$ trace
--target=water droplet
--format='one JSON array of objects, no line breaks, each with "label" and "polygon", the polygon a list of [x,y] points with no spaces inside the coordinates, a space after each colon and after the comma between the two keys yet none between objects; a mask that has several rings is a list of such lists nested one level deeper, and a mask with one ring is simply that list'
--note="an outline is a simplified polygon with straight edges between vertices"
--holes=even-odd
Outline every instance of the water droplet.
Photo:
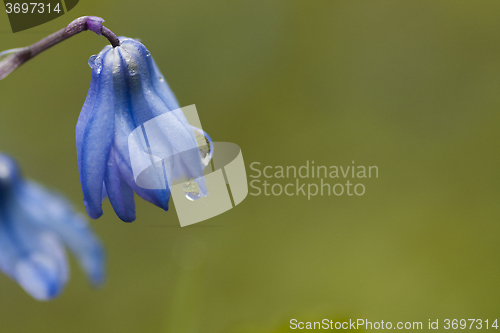
[{"label": "water droplet", "polygon": [[125,62],[130,76],[134,76],[138,74],[138,66],[134,59],[131,55],[127,53],[124,57]]},{"label": "water droplet", "polygon": [[213,143],[211,139],[208,135],[207,133],[200,129],[193,127],[198,147],[199,147],[202,163],[205,166],[207,166],[212,158],[213,154]]},{"label": "water droplet", "polygon": [[201,197],[200,193],[200,189],[198,183],[195,182],[193,178],[184,183],[183,188],[183,190],[184,194],[188,200],[193,201],[197,200]]},{"label": "water droplet", "polygon": [[159,80],[160,82],[164,82],[164,78],[161,76],[159,76]]},{"label": "water droplet", "polygon": [[136,61],[130,61],[132,62],[128,62],[127,65],[129,73],[130,76],[134,76],[138,74],[138,68],[137,63],[134,62]]},{"label": "water droplet", "polygon": [[93,55],[89,57],[88,62],[89,67],[92,68],[94,67],[96,58],[97,58],[97,55]]}]

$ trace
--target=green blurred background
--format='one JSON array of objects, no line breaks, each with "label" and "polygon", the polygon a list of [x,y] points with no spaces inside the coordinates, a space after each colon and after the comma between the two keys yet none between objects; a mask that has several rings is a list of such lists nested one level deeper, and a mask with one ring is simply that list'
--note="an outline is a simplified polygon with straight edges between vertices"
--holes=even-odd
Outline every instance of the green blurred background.
[{"label": "green blurred background", "polygon": [[[235,142],[241,147],[247,168],[254,160],[266,165],[302,165],[313,159],[317,165],[378,165],[380,178],[365,181],[366,193],[361,197],[318,196],[310,200],[295,196],[250,196],[233,210],[201,223],[181,229],[173,204],[168,214],[136,197],[138,219],[130,225],[119,221],[108,202],[104,203],[104,216],[91,224],[107,246],[109,275],[104,288],[91,290],[75,261],[71,260],[71,279],[61,297],[49,303],[36,302],[11,280],[0,274],[0,332],[273,332],[293,318],[312,321],[327,318],[366,318],[372,321],[423,321],[450,318],[496,319],[500,309],[499,175],[500,123],[500,1],[339,1],[335,0],[171,1],[81,1],[71,12],[41,26],[12,35],[6,14],[0,14],[0,50],[28,45],[61,28],[80,15],[96,15],[106,19],[105,25],[117,34],[141,39],[151,52],[182,106],[196,104],[204,128],[215,141]],[[76,161],[74,128],[91,80],[87,59],[108,44],[105,39],[86,31],[34,59],[0,82],[0,149],[17,157],[27,176],[67,195],[80,211],[84,211]]]}]

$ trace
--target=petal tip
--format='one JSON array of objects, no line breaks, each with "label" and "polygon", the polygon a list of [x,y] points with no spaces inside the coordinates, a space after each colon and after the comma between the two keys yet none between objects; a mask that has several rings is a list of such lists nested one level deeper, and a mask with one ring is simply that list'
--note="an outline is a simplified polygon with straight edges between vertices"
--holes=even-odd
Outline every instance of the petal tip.
[{"label": "petal tip", "polygon": [[52,261],[44,256],[43,261],[39,260],[24,260],[18,263],[16,267],[16,279],[21,286],[34,298],[41,301],[47,301],[59,296],[66,282],[62,277]]},{"label": "petal tip", "polygon": [[87,212],[88,216],[92,219],[96,219],[100,218],[103,214],[102,206],[97,207],[93,207],[93,205],[89,204],[85,199],[83,202]]}]

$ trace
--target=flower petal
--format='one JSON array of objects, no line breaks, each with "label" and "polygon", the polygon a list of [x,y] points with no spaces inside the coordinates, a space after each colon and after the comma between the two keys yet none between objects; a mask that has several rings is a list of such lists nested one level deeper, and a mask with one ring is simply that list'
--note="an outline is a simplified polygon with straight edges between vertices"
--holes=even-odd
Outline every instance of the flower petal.
[{"label": "flower petal", "polygon": [[113,76],[113,64],[114,54],[108,54],[108,52],[115,53],[115,49],[107,51],[103,55],[103,64],[99,80],[98,94],[91,114],[85,128],[81,144],[81,152],[78,158],[81,185],[83,190],[84,202],[88,214],[91,218],[96,219],[102,215],[102,192],[105,171],[110,148],[113,140],[114,126],[114,99]]},{"label": "flower petal", "polygon": [[[161,84],[159,77],[151,76],[156,72],[150,72],[151,66],[147,64],[151,56],[145,47],[140,42],[129,40],[123,40],[121,47],[131,58],[125,58],[128,67],[137,66],[137,74],[128,77],[128,82],[132,92],[132,115],[140,114],[146,108],[154,119],[142,116],[140,124],[144,124],[146,128],[146,136],[150,136],[147,140],[153,155],[162,158],[169,156],[176,156],[173,173],[167,174],[168,179],[178,179],[184,176],[189,179],[202,177],[203,167],[194,133],[180,109],[170,110],[163,100],[158,94],[155,88],[155,81],[158,90],[162,92],[168,103],[173,104],[165,93],[165,86]],[[202,193],[207,194],[204,178],[200,178],[199,183]]]},{"label": "flower petal", "polygon": [[122,178],[117,165],[113,148],[109,155],[105,178],[105,184],[110,202],[115,212],[122,221],[127,222],[131,222],[135,220],[135,212],[134,193],[132,189]]},{"label": "flower petal", "polygon": [[[168,203],[170,196],[170,192],[168,189],[162,190],[148,190],[140,188],[135,182],[131,167],[128,145],[128,137],[135,128],[141,125],[141,121],[147,119],[151,119],[152,115],[147,103],[141,93],[142,89],[141,82],[137,77],[137,72],[129,71],[127,64],[134,61],[127,52],[124,52],[120,46],[119,53],[121,60],[120,64],[115,64],[116,68],[115,91],[115,103],[116,107],[115,120],[115,136],[113,145],[115,161],[122,177],[128,185],[135,192],[142,198],[168,211]],[[131,85],[136,88],[129,90]],[[133,68],[133,63],[129,66]]]},{"label": "flower petal", "polygon": [[[80,159],[81,152],[81,148],[85,129],[92,113],[97,100],[97,96],[99,87],[100,79],[100,71],[102,68],[103,57],[99,55],[95,60],[92,72],[91,82],[87,96],[79,116],[76,127],[76,137],[77,155]],[[101,53],[102,55],[109,50],[112,46],[106,46]]]},{"label": "flower petal", "polygon": [[115,141],[115,160],[118,166],[119,171],[123,178],[126,182],[134,191],[138,195],[143,199],[167,211],[168,211],[168,205],[170,197],[170,189],[159,189],[155,190],[145,189],[140,187],[136,184],[130,164],[129,154],[127,145],[122,145],[118,146]]},{"label": "flower petal", "polygon": [[41,234],[40,237],[44,247],[50,248],[50,250],[33,252],[16,263],[15,268],[14,277],[21,286],[34,298],[40,300],[49,300],[59,295],[67,282],[68,274],[67,260],[64,254],[64,250],[57,239],[50,234]]},{"label": "flower petal", "polygon": [[23,213],[12,201],[8,207],[2,207],[2,218],[0,222],[0,267],[3,272],[15,280],[33,297],[40,300],[47,300],[58,296],[64,287],[68,279],[68,270],[67,261],[64,249],[59,239],[39,226],[30,223],[29,219],[23,218]]},{"label": "flower petal", "polygon": [[26,219],[30,221],[34,224],[58,236],[77,258],[81,266],[86,273],[91,282],[96,285],[100,284],[104,281],[105,275],[105,258],[103,246],[99,240],[92,231],[87,222],[82,215],[74,212],[69,202],[57,194],[48,191],[36,183],[26,181],[18,188],[17,201]]}]

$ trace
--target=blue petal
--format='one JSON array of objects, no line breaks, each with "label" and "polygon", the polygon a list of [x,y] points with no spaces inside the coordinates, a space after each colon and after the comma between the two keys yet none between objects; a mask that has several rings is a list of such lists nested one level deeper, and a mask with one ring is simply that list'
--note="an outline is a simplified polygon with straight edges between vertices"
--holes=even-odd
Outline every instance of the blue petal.
[{"label": "blue petal", "polygon": [[25,220],[30,221],[34,225],[57,236],[72,252],[77,258],[81,266],[86,273],[91,282],[96,285],[100,284],[104,281],[105,273],[105,258],[103,247],[88,225],[88,223],[82,215],[74,212],[70,204],[62,197],[46,190],[34,182],[25,181],[17,190],[17,200],[19,207],[19,216],[24,216]]},{"label": "blue petal", "polygon": [[[143,95],[140,77],[143,73],[135,71],[134,64],[134,59],[126,52],[119,47],[119,52],[122,62],[117,67],[115,85],[115,101],[116,105],[115,122],[115,136],[113,145],[115,154],[115,161],[122,177],[128,185],[131,188],[142,198],[168,211],[168,203],[170,195],[170,190],[146,190],[138,187],[134,180],[130,162],[130,158],[128,148],[128,137],[132,131],[144,121],[152,118],[153,116]],[[129,89],[132,85],[135,89]]]},{"label": "blue petal", "polygon": [[131,222],[135,220],[135,212],[134,193],[132,189],[122,178],[117,165],[115,155],[113,149],[112,149],[109,155],[105,178],[105,184],[110,202],[115,212],[122,221],[127,222]]},{"label": "blue petal", "polygon": [[33,298],[40,300],[49,300],[59,295],[67,280],[61,281],[61,276],[59,264],[55,259],[54,254],[45,254],[37,252],[21,260],[16,264],[14,278]]},{"label": "blue petal", "polygon": [[151,190],[142,188],[137,185],[134,179],[133,173],[131,168],[130,163],[128,148],[125,144],[125,146],[121,145],[122,146],[115,146],[115,160],[118,166],[120,173],[126,182],[134,191],[138,195],[143,199],[167,211],[168,211],[168,205],[170,197],[170,189],[155,190]]},{"label": "blue petal", "polygon": [[2,208],[0,224],[0,267],[3,272],[15,280],[33,297],[40,300],[47,300],[58,296],[64,287],[68,279],[68,266],[63,246],[57,236],[30,222],[20,207],[16,206],[16,202],[12,202]]},{"label": "blue petal", "polygon": [[93,66],[91,81],[88,93],[85,101],[79,116],[76,127],[76,139],[77,155],[80,159],[81,152],[81,148],[85,129],[92,113],[97,100],[97,97],[100,80],[99,75],[102,68],[103,57],[101,55],[105,53],[112,47],[108,45],[102,50],[100,54],[95,60],[94,67]]},{"label": "blue petal", "polygon": [[149,69],[151,73],[153,86],[159,96],[169,109],[170,110],[176,110],[180,107],[176,98],[173,92],[170,88],[167,82],[152,57],[149,57],[147,60]]},{"label": "blue petal", "polygon": [[99,218],[102,214],[102,197],[104,176],[110,148],[113,140],[114,126],[114,99],[113,76],[113,61],[116,50],[115,49],[104,52],[103,56],[103,64],[99,79],[98,94],[85,128],[81,144],[81,150],[78,160],[80,176],[84,199],[84,203],[89,216],[94,219]]},{"label": "blue petal", "polygon": [[136,40],[124,37],[120,37],[121,43],[121,47],[129,51],[136,50],[141,57],[146,60],[147,66],[147,70],[148,80],[151,80],[151,83],[156,92],[165,104],[168,110],[171,111],[179,108],[178,102],[174,94],[170,88],[162,73],[161,73],[154,60],[150,53],[144,45]]},{"label": "blue petal", "polygon": [[144,126],[148,141],[150,145],[149,149],[152,155],[165,159],[164,161],[172,162],[173,167],[168,176],[175,181],[192,178],[199,179],[198,183],[203,194],[206,194],[206,189],[203,178],[203,167],[198,146],[194,137],[194,131],[191,126],[185,127],[178,119],[173,112],[168,112],[152,120],[147,122]]},{"label": "blue petal", "polygon": [[151,88],[164,103],[167,109],[166,111],[173,111],[178,120],[185,126],[188,128],[189,124],[182,111],[175,96],[153,58],[149,53],[145,46],[137,41],[132,39],[125,39],[121,42],[123,46],[128,49],[137,50],[140,55],[146,60],[148,75],[148,80],[150,80]]},{"label": "blue petal", "polygon": [[[171,154],[179,154],[181,163],[177,163],[177,172],[174,168],[174,174],[166,174],[170,181],[183,175],[189,178],[197,178],[202,175],[203,169],[199,152],[192,147],[197,147],[195,135],[180,109],[171,112],[176,117],[158,117],[168,112],[172,111],[158,94],[155,85],[168,103],[172,104],[171,97],[167,95],[168,86],[163,85],[155,71],[151,72],[153,63],[148,64],[150,57],[149,52],[141,43],[129,39],[123,41],[121,45],[121,54],[128,54],[128,56],[123,55],[129,69],[133,66],[137,68],[135,75],[128,75],[128,81],[132,96],[132,112],[133,116],[140,115],[140,120],[135,123],[143,124],[148,120],[157,117],[149,122],[155,129],[152,140],[149,140],[150,148],[154,150],[154,144],[158,144],[158,150],[162,151],[166,149],[172,150]],[[202,193],[207,193],[204,180],[200,179],[199,183]]]}]

